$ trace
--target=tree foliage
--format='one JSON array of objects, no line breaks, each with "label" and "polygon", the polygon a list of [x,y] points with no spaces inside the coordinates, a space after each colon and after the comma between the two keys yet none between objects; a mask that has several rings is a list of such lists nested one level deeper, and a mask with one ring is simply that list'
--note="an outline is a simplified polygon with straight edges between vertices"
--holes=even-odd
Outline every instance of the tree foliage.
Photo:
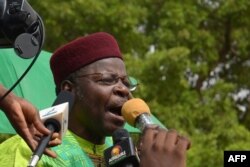
[{"label": "tree foliage", "polygon": [[[250,1],[246,0],[184,0],[180,1],[172,0],[125,0],[118,1],[114,0],[105,1],[101,0],[45,0],[41,1],[29,0],[31,4],[42,17],[46,28],[46,36],[45,49],[51,51],[70,40],[83,35],[98,31],[105,31],[114,35],[118,41],[126,61],[128,72],[138,78],[140,85],[134,96],[143,98],[149,105],[153,114],[169,128],[173,128],[188,136],[192,142],[192,147],[188,153],[188,166],[195,167],[223,166],[223,150],[237,150],[250,149],[249,117],[249,100],[248,95],[243,97],[237,95],[242,90],[248,90],[250,86],[250,65],[249,55],[250,45],[249,41],[250,37]],[[243,110],[239,110],[239,106],[244,106]]]}]

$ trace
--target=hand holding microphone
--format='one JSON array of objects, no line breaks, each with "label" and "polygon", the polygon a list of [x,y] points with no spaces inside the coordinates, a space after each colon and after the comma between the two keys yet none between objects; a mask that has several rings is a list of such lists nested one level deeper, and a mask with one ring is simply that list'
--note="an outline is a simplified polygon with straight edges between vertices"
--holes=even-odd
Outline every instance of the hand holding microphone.
[{"label": "hand holding microphone", "polygon": [[[38,110],[28,101],[22,98],[17,96],[13,93],[11,92],[4,98],[1,97],[8,91],[5,87],[0,84],[0,96],[1,98],[0,103],[0,107],[5,113],[12,125],[16,131],[25,141],[32,151],[33,150],[34,150],[38,144],[35,135],[41,136],[50,134],[50,132],[43,124],[40,117],[39,116]],[[60,144],[60,140],[52,140],[58,137],[58,133],[54,133],[52,137],[52,139],[49,143],[50,146],[54,146]],[[45,153],[45,154],[52,157],[56,157],[56,154],[52,151],[46,148]]]},{"label": "hand holding microphone", "polygon": [[39,112],[41,118],[44,123],[45,126],[50,130],[50,134],[41,138],[38,145],[35,150],[32,156],[28,165],[28,167],[35,167],[42,156],[51,139],[53,139],[53,136],[54,132],[60,133],[59,134],[58,138],[62,139],[62,138],[66,132],[68,127],[68,113],[71,108],[73,104],[73,99],[74,101],[73,95],[69,92],[65,91],[61,91],[57,97],[57,98],[53,104],[53,107],[48,108],[43,110]]},{"label": "hand holding microphone", "polygon": [[140,99],[136,98],[128,101],[123,105],[122,110],[122,114],[125,119],[130,125],[140,129],[143,133],[139,147],[140,167],[150,167],[154,166],[161,167],[186,167],[186,152],[189,148],[191,144],[189,140],[184,137],[179,135],[177,131],[173,130],[168,130],[155,125],[152,121],[150,115],[150,110],[146,103]]},{"label": "hand holding microphone", "polygon": [[173,130],[166,131],[166,130],[159,128],[155,127],[153,128],[147,127],[145,130],[141,140],[140,149],[140,161],[141,159],[140,167],[150,167],[154,166],[161,167],[185,167],[186,165],[186,153],[190,146],[190,142],[188,139],[184,137],[179,135],[177,131]]}]

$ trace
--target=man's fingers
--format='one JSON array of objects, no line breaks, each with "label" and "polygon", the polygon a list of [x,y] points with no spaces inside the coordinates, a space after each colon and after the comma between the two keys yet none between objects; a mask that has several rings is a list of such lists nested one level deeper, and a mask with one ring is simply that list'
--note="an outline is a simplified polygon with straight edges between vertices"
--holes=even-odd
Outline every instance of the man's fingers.
[{"label": "man's fingers", "polygon": [[37,117],[36,117],[34,121],[34,126],[38,131],[44,135],[49,135],[50,134],[50,130],[45,127],[41,120]]},{"label": "man's fingers", "polygon": [[[140,145],[141,150],[144,150],[144,152],[150,151],[152,148],[153,143],[154,145],[153,139],[154,141],[155,136],[158,132],[158,130],[156,130],[156,128],[147,127],[143,132],[143,134]],[[148,144],[145,144],[146,143]]]},{"label": "man's fingers", "polygon": [[54,133],[53,133],[51,138],[52,140],[56,138],[59,138],[60,136],[60,134],[56,132]]},{"label": "man's fingers", "polygon": [[[56,146],[60,144],[61,144],[61,140],[58,138],[54,138],[53,140],[49,141],[48,146],[51,147]],[[57,157],[56,156],[56,153],[48,148],[46,148],[44,152],[44,154],[45,154],[53,158]],[[33,149],[33,151],[35,150],[37,146],[38,146],[38,144],[41,140],[42,138],[38,136],[34,136],[33,139],[35,147],[34,147],[35,149]],[[57,134],[54,136],[58,136]]]},{"label": "man's fingers", "polygon": [[191,142],[186,138],[182,136],[179,136],[178,139],[176,147],[179,149],[185,151],[183,150],[188,150],[191,146]]},{"label": "man's fingers", "polygon": [[61,140],[59,138],[55,138],[55,139],[50,141],[48,144],[50,147],[56,146],[60,144],[61,144]]},{"label": "man's fingers", "polygon": [[30,132],[28,128],[23,128],[25,129],[21,129],[18,133],[25,141],[32,150],[34,150],[36,146],[36,142],[35,142],[33,137]]},{"label": "man's fingers", "polygon": [[45,154],[53,158],[56,158],[57,156],[57,154],[53,151],[48,148],[46,148],[44,152],[44,154]]},{"label": "man's fingers", "polygon": [[155,141],[154,148],[158,150],[158,149],[162,149],[166,144],[165,139],[166,141],[167,136],[167,132],[168,133],[166,129],[159,129],[157,134],[155,138]]},{"label": "man's fingers", "polygon": [[166,138],[165,143],[169,144],[167,145],[169,146],[174,146],[177,142],[177,140],[178,136],[179,136],[177,131],[175,130],[169,130],[166,135],[166,136],[165,140]]}]

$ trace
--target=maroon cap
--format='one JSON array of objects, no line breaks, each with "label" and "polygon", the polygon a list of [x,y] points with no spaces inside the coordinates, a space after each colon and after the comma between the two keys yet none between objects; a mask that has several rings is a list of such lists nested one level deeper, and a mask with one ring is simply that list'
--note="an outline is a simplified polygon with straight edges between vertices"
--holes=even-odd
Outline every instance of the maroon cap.
[{"label": "maroon cap", "polygon": [[73,72],[81,68],[82,67],[101,59],[105,58],[116,57],[123,59],[117,42],[113,36],[107,33],[103,32],[98,32],[90,35],[78,38],[63,46],[56,50],[52,56],[50,60],[50,65],[54,78],[55,83],[58,88],[62,81],[70,75]]}]

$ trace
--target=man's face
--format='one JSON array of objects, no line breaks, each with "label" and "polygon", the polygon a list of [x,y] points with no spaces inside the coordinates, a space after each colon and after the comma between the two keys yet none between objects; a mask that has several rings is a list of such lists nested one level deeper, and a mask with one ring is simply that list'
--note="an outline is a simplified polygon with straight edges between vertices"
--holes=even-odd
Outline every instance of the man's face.
[{"label": "man's face", "polygon": [[124,120],[121,114],[121,108],[124,103],[129,99],[130,93],[128,86],[128,82],[125,76],[127,76],[124,63],[121,59],[117,58],[108,58],[106,59],[102,59],[91,64],[79,70],[76,74],[75,83],[75,87],[76,101],[74,109],[75,115],[75,120],[82,126],[78,128],[82,128],[87,132],[100,137],[111,135],[113,131],[120,127],[124,126]]}]

